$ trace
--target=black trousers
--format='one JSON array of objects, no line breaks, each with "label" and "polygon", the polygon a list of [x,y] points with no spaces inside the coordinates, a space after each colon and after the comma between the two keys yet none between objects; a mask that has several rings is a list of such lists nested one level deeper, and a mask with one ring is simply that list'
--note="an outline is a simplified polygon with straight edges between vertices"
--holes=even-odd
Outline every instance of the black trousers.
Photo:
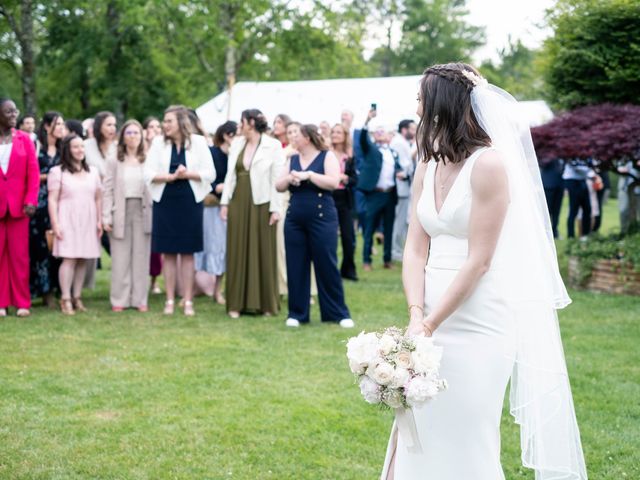
[{"label": "black trousers", "polygon": [[288,288],[288,299],[289,317],[304,323],[309,322],[310,288],[310,267],[313,260],[318,290],[318,297],[322,321],[338,322],[351,316],[345,302],[342,281],[337,268],[337,233],[338,225],[337,212],[331,193],[297,192],[292,194],[284,226]]},{"label": "black trousers", "polygon": [[558,229],[559,217],[561,209],[564,192],[564,186],[562,185],[558,187],[548,188],[544,188],[549,213],[553,232],[554,238],[558,238]]},{"label": "black trousers", "polygon": [[345,190],[337,190],[333,192],[333,196],[337,211],[343,257],[340,270],[341,276],[345,278],[353,279],[357,278],[356,268],[354,259],[355,251],[355,238],[354,225],[351,206],[349,204],[349,193]]},{"label": "black trousers", "polygon": [[585,180],[565,180],[565,184],[569,194],[569,213],[567,223],[568,238],[575,238],[575,220],[579,211],[582,210],[582,218],[581,222],[582,228],[582,235],[588,235],[591,231],[591,207],[588,188]]}]

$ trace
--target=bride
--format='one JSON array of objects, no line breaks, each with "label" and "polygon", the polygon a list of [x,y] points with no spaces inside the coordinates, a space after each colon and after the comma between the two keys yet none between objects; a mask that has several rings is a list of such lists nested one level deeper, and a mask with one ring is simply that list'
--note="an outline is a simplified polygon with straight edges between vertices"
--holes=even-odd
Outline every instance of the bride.
[{"label": "bride", "polygon": [[527,123],[521,120],[515,100],[502,90],[488,84],[473,67],[459,62],[427,68],[420,83],[418,114],[420,118],[418,138],[420,157],[429,160],[419,163],[413,184],[411,220],[403,260],[403,282],[409,310],[409,333],[429,335],[444,349],[440,372],[450,387],[430,403],[413,411],[419,448],[400,423],[394,422],[381,480],[496,480],[505,478],[500,461],[500,422],[505,390],[510,381],[510,409],[521,429],[522,463],[536,472],[536,480],[583,480],[587,477],[555,310],[571,303],[558,272],[555,248],[537,163]]}]

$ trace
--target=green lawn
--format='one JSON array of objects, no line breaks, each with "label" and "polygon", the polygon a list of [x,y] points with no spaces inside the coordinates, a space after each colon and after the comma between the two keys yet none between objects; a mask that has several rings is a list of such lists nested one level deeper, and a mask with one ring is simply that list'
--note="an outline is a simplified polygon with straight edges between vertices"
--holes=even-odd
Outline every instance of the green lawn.
[{"label": "green lawn", "polygon": [[[38,307],[27,321],[12,317],[0,322],[0,479],[271,479],[358,480],[378,478],[393,416],[363,402],[345,361],[345,340],[361,329],[371,330],[406,322],[406,309],[401,289],[400,270],[382,271],[379,258],[372,273],[361,273],[361,282],[345,284],[347,299],[358,328],[347,332],[336,326],[320,324],[315,306],[311,325],[297,330],[284,329],[284,316],[228,318],[222,308],[201,297],[196,301],[197,317],[161,316],[162,298],[152,298],[150,314],[111,314],[108,303],[108,271],[100,271],[98,289],[86,297],[90,312],[71,318]],[[571,291],[574,303],[559,315],[590,479],[640,479],[640,300],[633,298]],[[503,419],[503,462],[507,478],[534,478],[520,466],[518,432],[506,410]],[[607,229],[616,222],[615,205],[609,205],[606,212]]]}]

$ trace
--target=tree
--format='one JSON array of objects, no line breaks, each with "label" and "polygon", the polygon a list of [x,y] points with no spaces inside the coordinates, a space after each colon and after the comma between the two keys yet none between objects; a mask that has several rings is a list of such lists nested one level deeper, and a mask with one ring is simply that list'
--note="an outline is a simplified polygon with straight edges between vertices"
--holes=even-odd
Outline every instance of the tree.
[{"label": "tree", "polygon": [[550,97],[555,106],[562,108],[573,108],[577,106],[608,102],[619,103],[640,103],[640,3],[636,0],[560,0],[557,7],[547,16],[555,34],[545,42],[546,80],[550,90]]},{"label": "tree", "polygon": [[[531,130],[533,140],[539,162],[543,164],[558,158],[567,159],[596,160],[600,168],[631,177],[632,181],[628,188],[629,198],[634,198],[633,190],[640,185],[640,178],[629,172],[623,172],[619,169],[630,161],[640,165],[640,105],[624,105],[602,104],[578,108],[558,116],[548,123]],[[635,202],[630,202],[630,218],[635,220]]]},{"label": "tree", "polygon": [[497,64],[489,60],[484,61],[479,68],[482,74],[492,83],[506,90],[519,100],[532,100],[541,98],[543,94],[544,83],[539,59],[540,55],[537,51],[528,48],[519,40],[514,42],[510,37],[508,45],[499,51],[500,60]]},{"label": "tree", "polygon": [[472,53],[485,42],[484,28],[470,25],[465,19],[468,12],[466,8],[466,0],[406,0],[404,6],[404,22],[402,28],[402,38],[397,52],[398,56],[398,73],[411,74],[419,74],[427,67],[433,64],[455,61],[469,61]]},{"label": "tree", "polygon": [[[22,87],[22,99],[25,111],[30,112],[36,112],[37,104],[36,90],[35,35],[35,2],[31,0],[7,1],[0,4],[0,15],[9,27],[3,33],[0,29],[0,45],[8,47],[0,58],[7,64],[13,65],[13,69],[19,74]],[[14,61],[19,58],[19,67]]]}]

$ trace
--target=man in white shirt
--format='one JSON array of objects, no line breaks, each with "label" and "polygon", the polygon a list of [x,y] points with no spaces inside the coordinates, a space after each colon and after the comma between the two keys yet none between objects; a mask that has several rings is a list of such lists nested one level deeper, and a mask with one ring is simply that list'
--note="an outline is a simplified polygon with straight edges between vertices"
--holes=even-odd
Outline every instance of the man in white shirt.
[{"label": "man in white shirt", "polygon": [[414,171],[414,163],[412,157],[412,148],[411,143],[415,138],[417,126],[413,120],[406,119],[400,122],[398,128],[398,132],[391,141],[390,147],[397,152],[400,169],[396,174],[398,202],[396,206],[393,230],[392,249],[392,259],[395,261],[402,261],[403,253],[408,227],[408,212],[410,203],[411,181]]}]

